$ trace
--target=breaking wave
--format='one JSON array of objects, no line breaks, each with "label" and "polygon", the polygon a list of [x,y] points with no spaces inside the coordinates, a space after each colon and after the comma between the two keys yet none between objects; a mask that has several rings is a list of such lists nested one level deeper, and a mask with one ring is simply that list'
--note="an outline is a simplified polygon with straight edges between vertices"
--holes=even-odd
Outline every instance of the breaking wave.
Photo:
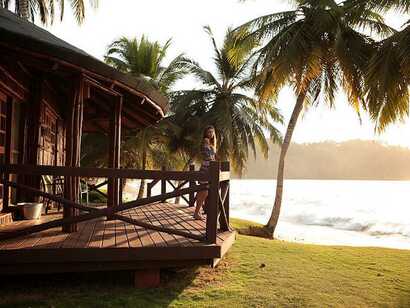
[{"label": "breaking wave", "polygon": [[[307,242],[350,245],[366,245],[405,248],[410,248],[410,181],[370,181],[286,180],[281,216],[278,231],[280,237],[287,239],[301,238]],[[265,223],[268,219],[273,205],[275,186],[275,181],[269,180],[233,180],[231,190],[231,216]]]}]

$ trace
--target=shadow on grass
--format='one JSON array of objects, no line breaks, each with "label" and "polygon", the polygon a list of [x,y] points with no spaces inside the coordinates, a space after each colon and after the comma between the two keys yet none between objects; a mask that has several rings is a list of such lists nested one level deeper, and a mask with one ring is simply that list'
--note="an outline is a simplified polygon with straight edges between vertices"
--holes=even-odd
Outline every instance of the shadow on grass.
[{"label": "shadow on grass", "polygon": [[243,235],[259,237],[269,239],[273,239],[272,232],[271,230],[264,226],[246,226],[248,227],[237,228],[235,229],[238,233]]},{"label": "shadow on grass", "polygon": [[130,271],[75,273],[36,275],[4,276],[0,276],[0,307],[134,307],[138,306],[155,307],[166,307],[179,296],[184,289],[189,286],[198,274],[198,267],[182,269],[161,270],[161,284],[159,288],[138,290],[133,287],[134,272]]}]

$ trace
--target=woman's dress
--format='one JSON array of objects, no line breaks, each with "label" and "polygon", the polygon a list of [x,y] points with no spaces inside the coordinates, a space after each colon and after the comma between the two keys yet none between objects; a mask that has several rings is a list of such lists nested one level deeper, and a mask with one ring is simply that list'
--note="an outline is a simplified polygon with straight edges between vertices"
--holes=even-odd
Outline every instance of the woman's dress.
[{"label": "woman's dress", "polygon": [[[215,154],[216,154],[213,147],[209,145],[205,144],[204,144],[201,149],[202,161],[200,169],[200,171],[207,170],[208,170],[211,161],[215,161]],[[204,182],[200,182],[203,183],[207,183],[206,181]]]}]

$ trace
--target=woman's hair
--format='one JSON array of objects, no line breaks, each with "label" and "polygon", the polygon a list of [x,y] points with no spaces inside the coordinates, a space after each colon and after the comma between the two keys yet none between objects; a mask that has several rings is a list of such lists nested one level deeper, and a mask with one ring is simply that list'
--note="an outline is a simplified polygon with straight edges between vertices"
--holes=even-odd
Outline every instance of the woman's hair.
[{"label": "woman's hair", "polygon": [[[206,127],[203,132],[203,139],[208,138],[210,142],[210,144],[214,149],[215,153],[216,151],[216,144],[217,146],[216,134],[214,126],[210,125]],[[214,132],[212,139],[211,137],[210,139],[207,135],[208,130],[210,130],[211,128]]]}]

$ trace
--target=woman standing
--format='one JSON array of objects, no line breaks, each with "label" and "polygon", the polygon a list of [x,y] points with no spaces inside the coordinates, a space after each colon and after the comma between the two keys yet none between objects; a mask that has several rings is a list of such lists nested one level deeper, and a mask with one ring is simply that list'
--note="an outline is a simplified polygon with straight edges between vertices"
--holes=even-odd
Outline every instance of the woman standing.
[{"label": "woman standing", "polygon": [[[209,168],[210,162],[215,160],[216,154],[216,137],[215,130],[213,126],[209,126],[205,128],[201,145],[201,150],[202,162],[200,170],[206,170]],[[204,190],[197,193],[196,200],[196,206],[194,214],[194,218],[198,220],[204,219],[200,213],[200,209],[201,209],[208,195],[208,190]],[[208,182],[201,182],[202,184]]]}]

